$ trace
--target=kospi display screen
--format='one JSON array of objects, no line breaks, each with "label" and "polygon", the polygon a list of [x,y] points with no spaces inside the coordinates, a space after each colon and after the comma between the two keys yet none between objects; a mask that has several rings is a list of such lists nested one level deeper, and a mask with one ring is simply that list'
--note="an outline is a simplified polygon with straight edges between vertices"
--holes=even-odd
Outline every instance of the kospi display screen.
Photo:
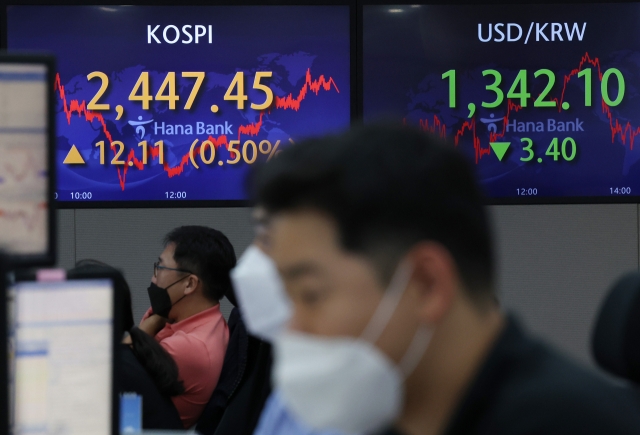
[{"label": "kospi display screen", "polygon": [[8,24],[7,37],[9,50],[48,50],[58,57],[58,71],[55,84],[57,111],[57,202],[70,208],[82,203],[136,205],[143,201],[245,201],[245,178],[251,166],[275,157],[277,153],[306,137],[342,130],[349,126],[351,113],[350,80],[350,6],[9,6],[7,14]]},{"label": "kospi display screen", "polygon": [[472,162],[488,196],[495,202],[636,201],[640,196],[640,142],[635,140],[640,131],[640,3],[609,3],[605,4],[487,5],[415,5],[363,6],[363,115],[367,121],[391,115],[448,139]]}]

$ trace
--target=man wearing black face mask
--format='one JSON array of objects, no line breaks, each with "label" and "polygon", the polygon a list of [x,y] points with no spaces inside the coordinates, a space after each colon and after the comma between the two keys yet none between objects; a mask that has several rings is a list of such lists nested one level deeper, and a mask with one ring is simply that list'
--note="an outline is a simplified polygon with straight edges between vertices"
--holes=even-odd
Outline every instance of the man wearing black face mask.
[{"label": "man wearing black face mask", "polygon": [[151,306],[140,323],[140,329],[153,336],[174,359],[178,367],[180,379],[185,386],[185,393],[172,398],[186,429],[193,426],[202,412],[218,381],[229,337],[228,327],[220,311],[219,301],[231,286],[229,272],[236,264],[234,249],[224,234],[214,229],[198,226],[183,226],[173,230],[165,238],[165,248],[154,265],[151,283],[148,289]]}]

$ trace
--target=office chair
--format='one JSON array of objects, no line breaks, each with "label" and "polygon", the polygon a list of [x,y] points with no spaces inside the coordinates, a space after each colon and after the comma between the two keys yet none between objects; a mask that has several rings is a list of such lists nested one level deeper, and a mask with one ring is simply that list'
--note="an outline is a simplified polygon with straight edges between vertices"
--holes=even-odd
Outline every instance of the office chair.
[{"label": "office chair", "polygon": [[249,334],[242,319],[233,290],[232,288],[225,296],[234,306],[230,314],[228,321],[230,336],[218,384],[195,427],[198,432],[203,435],[249,435],[253,433],[263,407],[270,390],[271,346],[267,343]]},{"label": "office chair", "polygon": [[640,273],[634,272],[626,275],[619,279],[611,289],[600,310],[592,336],[592,352],[599,366],[611,373],[640,385]]}]

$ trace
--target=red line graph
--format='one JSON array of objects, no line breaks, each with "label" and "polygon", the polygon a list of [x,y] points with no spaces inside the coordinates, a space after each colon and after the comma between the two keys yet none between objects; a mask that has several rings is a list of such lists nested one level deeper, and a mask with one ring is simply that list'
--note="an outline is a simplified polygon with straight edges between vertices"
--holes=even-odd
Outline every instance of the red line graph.
[{"label": "red line graph", "polygon": [[433,122],[430,124],[428,119],[419,119],[419,125],[421,129],[437,135],[442,138],[446,138],[446,126],[435,114],[434,116]]},{"label": "red line graph", "polygon": [[262,123],[264,112],[260,112],[259,120],[256,122],[251,124],[239,126],[238,131],[238,140],[240,140],[241,133],[242,134],[253,136],[256,136],[259,132],[262,126]]},{"label": "red line graph", "polygon": [[[177,176],[183,173],[185,165],[189,164],[189,154],[185,154],[181,159],[179,164],[173,167],[169,167],[168,163],[163,163],[163,168],[170,178]],[[217,149],[224,145],[228,150],[228,141],[226,135],[222,135],[217,138],[210,136],[206,139],[213,143],[216,149]],[[144,163],[136,157],[133,149],[131,149],[127,158],[127,162],[132,161],[135,167],[140,170],[144,169]],[[147,151],[153,160],[159,158],[160,149],[156,147],[151,147],[147,144]],[[202,145],[199,145],[194,148],[194,154],[199,154]]]},{"label": "red line graph", "polygon": [[13,210],[0,209],[0,219],[5,219],[14,222],[21,222],[23,226],[30,231],[35,229],[39,224],[43,222],[43,211],[47,209],[47,203],[41,203],[32,206],[32,210],[27,210],[23,209]]},{"label": "red line graph", "polygon": [[[636,136],[640,135],[640,127],[633,127],[630,122],[622,123],[614,117],[609,106],[603,100],[601,104],[603,114],[607,116],[611,131],[611,139],[613,144],[617,135],[622,143],[626,145],[628,139],[630,150],[633,150],[634,141]],[[490,145],[483,147],[479,138],[476,133],[475,115],[471,120],[466,121],[453,133],[454,143],[457,147],[461,138],[469,131],[472,136],[476,165],[483,156],[491,153]],[[561,111],[567,86],[573,77],[579,73],[585,65],[589,64],[597,69],[597,76],[601,83],[603,75],[599,58],[592,58],[587,51],[583,56],[577,68],[573,69],[564,76],[562,90],[559,98],[551,98],[551,100],[556,101],[559,113]],[[447,127],[437,115],[433,115],[433,119],[430,123],[428,119],[419,119],[419,125],[421,129],[438,135],[443,138],[447,136]],[[493,142],[505,136],[508,123],[512,112],[519,112],[523,107],[507,99],[507,112],[503,119],[502,132],[490,132],[489,142]]]},{"label": "red line graph", "polygon": [[[60,75],[56,74],[54,90],[58,92],[68,124],[70,125],[74,114],[79,118],[91,123],[96,120],[100,125],[102,130],[109,141],[112,152],[116,155],[117,150],[113,144],[113,138],[106,125],[105,119],[101,113],[88,110],[86,102],[73,99],[68,103],[64,87],[61,83]],[[310,69],[307,69],[305,81],[296,97],[291,93],[285,97],[275,97],[275,108],[285,110],[290,109],[298,111],[302,102],[306,97],[309,90],[318,95],[321,89],[328,91],[333,87],[339,93],[338,87],[331,76],[328,80],[321,74],[318,79],[313,80]],[[129,162],[139,170],[143,170],[145,166],[142,161],[137,158],[133,149],[131,149],[123,166],[116,166],[121,191],[125,190],[127,173],[130,168]],[[257,136],[262,129],[264,112],[261,111],[257,122],[238,126],[238,141],[242,135]],[[163,168],[169,178],[181,175],[184,171],[184,167],[190,163],[189,152],[181,157],[178,165],[171,167],[165,162]],[[229,145],[226,135],[222,135],[217,138],[211,136],[207,138],[215,145],[216,149],[224,145],[228,151]],[[159,149],[155,147],[149,147],[149,153],[152,159],[157,159],[159,155]],[[200,150],[200,145],[193,150],[197,154]]]},{"label": "red line graph", "polygon": [[328,81],[322,74],[317,80],[312,80],[310,69],[307,69],[305,82],[295,99],[292,94],[290,94],[284,98],[278,97],[275,98],[275,104],[277,109],[292,109],[298,112],[301,101],[305,99],[309,89],[317,95],[322,87],[325,91],[329,91],[332,85],[339,94],[339,90],[333,79],[330,76]]},{"label": "red line graph", "polygon": [[[19,183],[24,181],[29,178],[37,178],[39,174],[43,173],[45,169],[43,164],[38,162],[44,160],[41,158],[37,158],[32,151],[15,151],[11,150],[7,152],[7,160],[3,166],[3,171],[0,172],[0,178],[8,178]],[[19,159],[17,156],[23,157]]]}]

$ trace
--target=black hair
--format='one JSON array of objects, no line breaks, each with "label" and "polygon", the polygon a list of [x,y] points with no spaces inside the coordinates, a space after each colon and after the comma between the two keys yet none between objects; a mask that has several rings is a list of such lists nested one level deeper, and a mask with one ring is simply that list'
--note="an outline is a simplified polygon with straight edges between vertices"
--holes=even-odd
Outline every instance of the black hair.
[{"label": "black hair", "polygon": [[181,226],[168,233],[164,240],[165,246],[171,243],[175,244],[174,258],[179,268],[188,270],[199,277],[203,283],[204,293],[207,298],[213,301],[218,301],[231,290],[230,270],[236,265],[236,258],[234,249],[226,236],[220,231],[205,226]]},{"label": "black hair", "polygon": [[179,380],[179,374],[177,365],[169,353],[152,337],[137,327],[133,327],[130,331],[133,352],[140,363],[145,369],[162,394],[170,396],[174,396],[182,394],[184,390],[183,382]]},{"label": "black hair", "polygon": [[68,279],[76,279],[91,278],[101,274],[109,275],[113,279],[116,290],[120,295],[120,313],[123,331],[128,331],[134,326],[134,322],[132,308],[132,301],[130,288],[121,271],[110,265],[95,259],[83,259],[76,262],[75,267],[67,272]]},{"label": "black hair", "polygon": [[411,127],[387,124],[358,127],[341,135],[312,139],[285,150],[275,159],[260,169],[254,180],[254,199],[273,213],[309,208],[323,212],[335,220],[343,249],[367,256],[376,266],[382,280],[388,282],[402,256],[415,244],[424,240],[436,241],[448,249],[456,263],[461,279],[471,296],[489,296],[493,290],[493,254],[489,222],[483,205],[484,200],[469,163],[450,143]]}]

